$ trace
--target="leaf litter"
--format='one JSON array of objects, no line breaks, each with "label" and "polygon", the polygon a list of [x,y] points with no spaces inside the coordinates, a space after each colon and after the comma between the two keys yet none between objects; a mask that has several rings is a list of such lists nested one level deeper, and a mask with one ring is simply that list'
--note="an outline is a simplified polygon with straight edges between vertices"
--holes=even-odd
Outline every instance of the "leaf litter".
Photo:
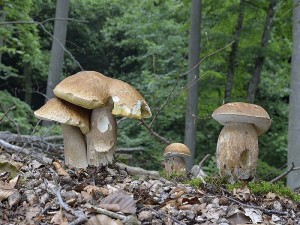
[{"label": "leaf litter", "polygon": [[230,225],[237,224],[300,224],[300,205],[288,199],[270,192],[263,196],[254,196],[247,187],[234,190],[232,194],[223,191],[217,192],[207,183],[198,188],[194,188],[186,184],[166,180],[162,177],[140,176],[131,176],[126,169],[113,165],[98,168],[90,167],[86,170],[76,170],[65,168],[60,160],[55,160],[50,164],[44,164],[28,158],[23,159],[22,163],[12,161],[15,157],[6,152],[2,152],[0,165],[5,164],[5,169],[1,169],[0,180],[0,224],[36,225],[53,224],[63,225],[70,224],[101,225],[158,224],[197,224],[201,225],[214,224]]}]

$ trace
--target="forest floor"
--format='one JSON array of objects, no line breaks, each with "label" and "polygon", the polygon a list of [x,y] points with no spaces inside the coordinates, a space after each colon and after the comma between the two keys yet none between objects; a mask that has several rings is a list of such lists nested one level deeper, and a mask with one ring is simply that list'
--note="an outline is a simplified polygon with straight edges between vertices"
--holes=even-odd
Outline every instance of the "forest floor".
[{"label": "forest floor", "polygon": [[2,147],[0,154],[0,224],[16,225],[53,224],[63,225],[68,224],[104,225],[165,224],[169,225],[176,224],[199,224],[203,225],[212,224],[220,224],[224,225],[235,224],[300,224],[300,204],[286,198],[273,193],[269,193],[265,195],[255,195],[244,189],[238,189],[232,193],[218,189],[210,184],[202,184],[197,188],[178,182],[167,180],[161,177],[155,177],[147,175],[131,175],[127,168],[121,168],[116,164],[100,168],[90,167],[85,170],[75,170],[62,167],[62,161],[56,159],[49,163],[42,163],[31,157],[13,153]]}]

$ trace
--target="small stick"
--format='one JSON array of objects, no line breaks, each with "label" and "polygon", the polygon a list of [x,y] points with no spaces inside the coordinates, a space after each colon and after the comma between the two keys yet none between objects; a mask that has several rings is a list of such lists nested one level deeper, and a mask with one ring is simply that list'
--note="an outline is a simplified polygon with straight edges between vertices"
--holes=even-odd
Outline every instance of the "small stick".
[{"label": "small stick", "polygon": [[271,180],[270,183],[274,183],[288,175],[289,173],[296,170],[300,170],[300,167],[295,167],[294,163],[292,163],[292,167],[288,170],[280,175]]},{"label": "small stick", "polygon": [[60,205],[63,209],[69,213],[71,213],[74,217],[78,218],[76,219],[70,223],[68,224],[71,225],[78,225],[83,223],[87,221],[87,217],[84,213],[80,211],[76,211],[72,209],[69,205],[64,202],[61,195],[61,187],[56,187],[55,185],[51,184],[50,186],[48,180],[45,179],[44,181],[46,186],[56,197]]}]

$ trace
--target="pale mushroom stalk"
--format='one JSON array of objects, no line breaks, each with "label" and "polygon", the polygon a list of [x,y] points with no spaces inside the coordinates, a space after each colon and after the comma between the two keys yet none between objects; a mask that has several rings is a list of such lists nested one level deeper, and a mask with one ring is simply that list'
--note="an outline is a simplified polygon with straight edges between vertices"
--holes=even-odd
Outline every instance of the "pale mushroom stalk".
[{"label": "pale mushroom stalk", "polygon": [[258,153],[259,153],[257,133],[253,125],[248,123],[230,123],[225,125],[220,134],[218,140],[217,144],[216,157],[217,165],[221,172],[221,175],[227,177],[229,182],[232,183],[236,180],[247,180],[253,178],[256,170],[256,162],[258,158]]},{"label": "pale mushroom stalk", "polygon": [[233,183],[237,180],[241,180],[248,181],[255,177],[256,169],[256,164],[258,157],[259,150],[258,143],[258,136],[266,132],[269,128],[271,124],[271,120],[267,112],[260,106],[252,104],[240,102],[236,102],[234,103],[228,103],[221,106],[213,112],[212,117],[224,126],[218,138],[216,154],[216,160],[220,175],[226,178],[228,182]]},{"label": "pale mushroom stalk", "polygon": [[64,149],[65,163],[68,166],[78,168],[86,168],[88,165],[86,149],[86,144],[84,136],[80,129],[77,127],[72,126],[64,124],[61,124],[63,136]]},{"label": "pale mushroom stalk", "polygon": [[64,144],[65,164],[70,167],[75,168],[85,168],[88,166],[87,159],[86,146],[84,134],[89,133],[89,111],[85,109],[62,100],[57,98],[52,98],[43,106],[39,109],[34,112],[35,116],[40,119],[45,120],[55,121],[61,123],[62,131],[64,139]]},{"label": "pale mushroom stalk", "polygon": [[93,109],[90,120],[91,127],[90,132],[86,134],[87,146],[87,154],[88,164],[96,166],[103,165],[107,165],[113,161],[113,156],[115,151],[117,140],[117,125],[116,121],[111,112],[113,108],[111,104],[107,106],[102,108]]}]

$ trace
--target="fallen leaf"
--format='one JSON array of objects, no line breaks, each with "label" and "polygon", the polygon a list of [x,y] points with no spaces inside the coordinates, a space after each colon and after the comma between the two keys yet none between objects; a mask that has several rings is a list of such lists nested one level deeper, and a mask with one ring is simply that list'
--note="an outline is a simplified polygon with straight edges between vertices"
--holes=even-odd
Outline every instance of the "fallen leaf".
[{"label": "fallen leaf", "polygon": [[246,186],[244,186],[244,187],[236,189],[233,189],[233,195],[239,199],[246,202],[250,201],[250,196],[251,196],[249,188]]},{"label": "fallen leaf", "polygon": [[8,197],[18,191],[13,187],[15,187],[19,179],[19,176],[16,176],[16,177],[9,181],[9,183],[1,181],[0,182],[0,201],[1,201],[8,198]]},{"label": "fallen leaf", "polygon": [[9,175],[8,179],[11,179],[15,177],[19,174],[19,168],[21,168],[23,164],[21,163],[14,162],[8,161],[1,159],[0,164],[0,174],[3,173],[9,173]]},{"label": "fallen leaf", "polygon": [[84,224],[87,225],[123,225],[123,223],[119,220],[115,220],[105,215],[97,215],[92,217]]},{"label": "fallen leaf", "polygon": [[246,224],[250,222],[251,222],[251,221],[250,217],[246,216],[242,211],[239,211],[230,216],[226,218],[230,223],[231,224]]},{"label": "fallen leaf", "polygon": [[244,208],[245,214],[246,216],[250,217],[253,223],[255,224],[259,222],[262,222],[263,220],[262,216],[262,212],[260,210],[251,208]]},{"label": "fallen leaf", "polygon": [[59,176],[69,176],[69,175],[65,170],[60,164],[60,163],[54,161],[52,164],[56,171]]},{"label": "fallen leaf", "polygon": [[110,210],[116,209],[116,213],[118,211],[125,213],[131,214],[135,214],[136,212],[136,202],[131,195],[128,194],[122,191],[118,191],[111,194],[104,198],[100,201],[99,207],[104,208]]}]

